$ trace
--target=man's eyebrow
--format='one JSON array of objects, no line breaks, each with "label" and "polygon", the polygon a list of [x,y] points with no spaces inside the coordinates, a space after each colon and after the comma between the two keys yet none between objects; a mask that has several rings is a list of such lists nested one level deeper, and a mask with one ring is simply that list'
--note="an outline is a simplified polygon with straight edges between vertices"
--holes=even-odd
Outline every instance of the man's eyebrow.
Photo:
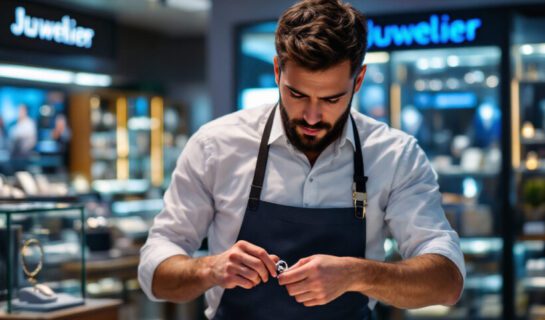
[{"label": "man's eyebrow", "polygon": [[[346,94],[348,92],[346,91],[324,97],[319,97],[319,99],[326,100],[338,98]],[[284,85],[287,87],[293,92],[297,94],[305,97],[308,97],[309,95],[302,92],[288,85]]]}]

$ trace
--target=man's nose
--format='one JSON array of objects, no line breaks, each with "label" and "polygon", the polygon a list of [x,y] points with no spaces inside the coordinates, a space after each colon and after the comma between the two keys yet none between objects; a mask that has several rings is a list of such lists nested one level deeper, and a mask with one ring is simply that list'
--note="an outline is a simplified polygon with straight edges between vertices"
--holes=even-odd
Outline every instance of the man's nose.
[{"label": "man's nose", "polygon": [[312,100],[306,108],[305,107],[304,116],[304,120],[310,125],[314,125],[322,120],[322,112],[318,102],[312,102]]}]

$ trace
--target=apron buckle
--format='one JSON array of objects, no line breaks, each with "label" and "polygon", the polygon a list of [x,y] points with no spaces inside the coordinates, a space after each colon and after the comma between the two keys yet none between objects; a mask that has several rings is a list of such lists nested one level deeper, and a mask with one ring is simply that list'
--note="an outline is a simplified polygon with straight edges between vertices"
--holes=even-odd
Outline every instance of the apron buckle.
[{"label": "apron buckle", "polygon": [[353,191],[353,200],[355,213],[355,217],[359,219],[364,219],[366,215],[367,201],[367,193]]}]

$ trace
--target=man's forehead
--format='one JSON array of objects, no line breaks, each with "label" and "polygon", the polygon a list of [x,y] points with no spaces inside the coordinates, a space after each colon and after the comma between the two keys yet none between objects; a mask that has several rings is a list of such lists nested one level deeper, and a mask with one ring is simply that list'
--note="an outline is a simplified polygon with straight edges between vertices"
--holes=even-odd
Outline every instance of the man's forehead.
[{"label": "man's forehead", "polygon": [[333,69],[329,69],[321,71],[313,71],[299,67],[293,64],[292,66],[287,65],[283,71],[282,82],[284,84],[295,90],[308,94],[312,94],[316,91],[320,91],[320,95],[336,94],[346,89],[351,86],[353,79],[350,77],[349,64],[344,71],[342,66]]},{"label": "man's forehead", "polygon": [[349,60],[344,60],[336,64],[323,69],[312,70],[300,65],[295,62],[290,60],[287,60],[281,65],[283,73],[289,72],[303,74],[318,75],[323,75],[328,74],[330,75],[334,73],[340,76],[344,74],[347,78],[351,78],[351,65]]}]

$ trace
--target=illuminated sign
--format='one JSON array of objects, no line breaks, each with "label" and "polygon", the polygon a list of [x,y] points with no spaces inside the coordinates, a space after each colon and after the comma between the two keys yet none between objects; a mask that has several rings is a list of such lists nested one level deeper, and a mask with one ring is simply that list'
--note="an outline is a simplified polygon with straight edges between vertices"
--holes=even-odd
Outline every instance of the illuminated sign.
[{"label": "illuminated sign", "polygon": [[76,20],[67,15],[63,16],[60,21],[54,21],[27,15],[25,7],[15,7],[15,20],[10,27],[11,33],[16,36],[24,36],[28,38],[35,38],[47,41],[53,41],[60,44],[82,48],[91,48],[93,43],[93,38],[96,32],[92,29],[78,26]]},{"label": "illuminated sign", "polygon": [[451,21],[449,15],[431,15],[427,21],[423,21],[411,24],[402,24],[404,25],[393,24],[381,26],[375,24],[373,20],[368,20],[368,47],[385,48],[390,47],[438,45],[451,43],[456,44],[471,42],[475,41],[479,29],[482,25],[482,20],[478,18],[466,19],[468,20],[457,19]]}]

